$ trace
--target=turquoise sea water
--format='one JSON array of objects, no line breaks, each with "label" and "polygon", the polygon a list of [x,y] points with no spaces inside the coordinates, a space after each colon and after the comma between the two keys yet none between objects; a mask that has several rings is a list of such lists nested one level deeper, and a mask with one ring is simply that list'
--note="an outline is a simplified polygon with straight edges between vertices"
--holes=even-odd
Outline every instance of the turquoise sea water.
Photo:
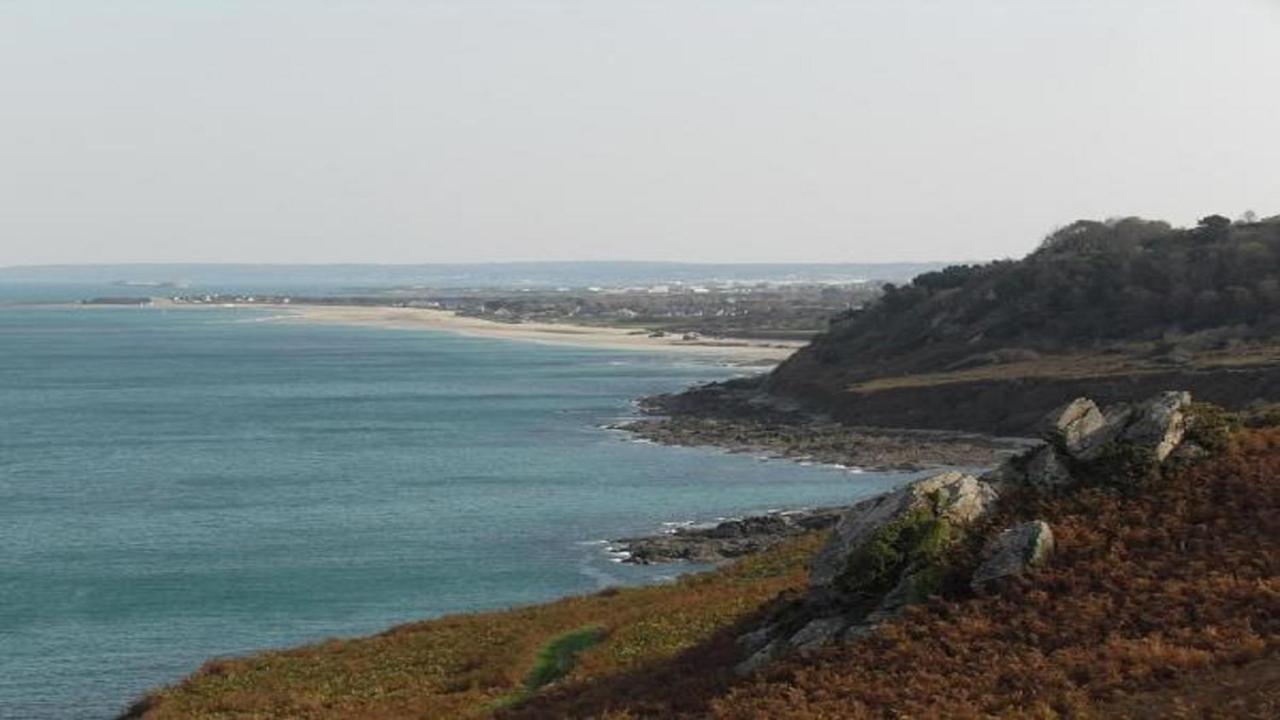
[{"label": "turquoise sea water", "polygon": [[211,310],[0,308],[0,718],[108,718],[148,687],[180,678],[211,656],[377,631],[393,624],[451,612],[535,602],[610,585],[658,581],[682,568],[643,568],[615,563],[600,540],[657,531],[665,524],[777,508],[846,502],[899,483],[904,476],[854,473],[697,449],[639,444],[599,426],[629,413],[631,398],[729,375],[728,369],[667,356],[584,350],[430,333],[280,323],[261,312]]}]

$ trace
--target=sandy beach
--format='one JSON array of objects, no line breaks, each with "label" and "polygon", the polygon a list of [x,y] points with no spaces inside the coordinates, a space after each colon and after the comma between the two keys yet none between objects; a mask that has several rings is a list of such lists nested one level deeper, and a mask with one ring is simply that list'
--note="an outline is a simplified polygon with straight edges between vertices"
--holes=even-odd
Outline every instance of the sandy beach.
[{"label": "sandy beach", "polygon": [[286,314],[280,321],[368,326],[394,329],[448,331],[472,336],[616,350],[676,352],[745,365],[777,364],[802,346],[801,342],[726,338],[685,340],[679,336],[651,337],[645,332],[635,329],[532,322],[516,323],[499,323],[477,318],[461,317],[448,311],[420,308],[255,304],[242,307],[278,310]]}]

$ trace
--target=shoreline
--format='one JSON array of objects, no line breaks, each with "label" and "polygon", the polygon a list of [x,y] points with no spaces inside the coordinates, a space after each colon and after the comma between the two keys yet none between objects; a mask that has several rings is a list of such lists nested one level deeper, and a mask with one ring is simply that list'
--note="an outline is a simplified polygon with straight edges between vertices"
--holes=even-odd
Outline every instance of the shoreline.
[{"label": "shoreline", "polygon": [[[687,563],[715,564],[766,551],[785,541],[808,533],[833,527],[853,505],[845,505],[758,512],[705,525],[678,525],[659,533],[608,540],[609,554],[618,556],[617,562],[640,565]],[[880,496],[877,494],[858,499],[858,502]]]},{"label": "shoreline", "polygon": [[[539,322],[504,323],[459,315],[447,310],[385,306],[283,304],[275,303],[249,303],[206,305],[179,303],[153,298],[150,309],[256,309],[284,313],[277,322],[354,326],[400,330],[441,331],[472,337],[529,342],[552,345],[620,351],[665,352],[723,361],[734,366],[767,368],[780,363],[806,344],[800,341],[768,340],[729,337],[688,340],[673,334],[655,337],[646,329]],[[139,306],[81,305],[67,304],[68,308],[126,307],[135,310]]]},{"label": "shoreline", "polygon": [[745,454],[796,463],[842,468],[852,472],[899,472],[906,473],[955,468],[993,467],[1009,455],[1017,453],[1039,443],[1029,438],[1001,437],[969,432],[850,426],[810,419],[787,422],[768,422],[750,418],[728,419],[674,415],[644,415],[615,424],[611,428],[658,445],[718,448],[728,453]]},{"label": "shoreline", "polygon": [[[825,447],[796,447],[787,442],[777,426],[760,426],[746,419],[728,422],[677,416],[657,416],[642,410],[639,415],[602,427],[641,442],[672,446],[716,448],[729,453],[759,455],[783,462],[839,467],[852,472],[883,472],[909,474],[936,468],[994,465],[1002,455],[1011,452],[1017,443],[972,433],[842,427],[832,424],[803,423],[789,430],[826,437]],[[153,298],[153,309],[250,309],[280,313],[264,320],[275,322],[448,332],[465,336],[622,351],[652,351],[685,354],[742,367],[767,368],[790,356],[802,343],[729,338],[685,340],[677,336],[652,337],[643,329],[538,322],[502,323],[437,309],[384,306],[286,304],[281,303],[189,304]],[[627,550],[622,561],[643,564],[687,561],[718,562],[762,551],[802,530],[818,529],[846,506],[756,512],[706,528],[688,528],[673,532],[609,539],[606,551]]]}]

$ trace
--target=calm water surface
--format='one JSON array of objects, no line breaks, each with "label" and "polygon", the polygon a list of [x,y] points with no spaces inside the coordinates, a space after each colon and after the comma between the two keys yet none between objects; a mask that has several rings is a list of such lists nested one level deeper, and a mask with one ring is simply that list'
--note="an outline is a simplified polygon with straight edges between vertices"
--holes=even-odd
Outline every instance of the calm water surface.
[{"label": "calm water surface", "polygon": [[222,310],[0,308],[0,718],[108,718],[149,686],[175,680],[211,656],[377,631],[393,624],[450,612],[534,602],[604,586],[657,581],[677,568],[640,568],[614,563],[599,540],[660,529],[665,521],[702,520],[764,509],[844,502],[898,484],[904,476],[862,474],[720,453],[640,444],[598,427],[630,412],[630,399],[728,375],[733,371],[665,356],[562,348],[434,333],[284,324],[261,312]]}]

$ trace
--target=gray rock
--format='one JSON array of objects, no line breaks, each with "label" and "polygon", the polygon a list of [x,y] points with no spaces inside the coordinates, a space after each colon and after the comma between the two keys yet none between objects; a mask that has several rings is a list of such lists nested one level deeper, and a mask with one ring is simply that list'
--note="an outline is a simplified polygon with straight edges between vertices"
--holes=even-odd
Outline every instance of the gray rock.
[{"label": "gray rock", "polygon": [[787,645],[797,650],[807,651],[816,649],[835,641],[851,623],[844,616],[832,616],[812,620],[788,639]]},{"label": "gray rock", "polygon": [[883,597],[877,609],[867,619],[872,621],[896,614],[908,605],[920,603],[926,600],[930,594],[934,594],[937,590],[929,584],[927,571],[918,571],[903,575],[896,586]]},{"label": "gray rock", "polygon": [[958,472],[947,472],[916,481],[895,491],[858,503],[848,510],[836,525],[829,540],[816,556],[811,567],[810,585],[816,587],[830,586],[845,569],[849,555],[870,540],[878,530],[904,515],[920,508],[927,508],[938,517],[958,526],[966,525],[990,511],[995,505],[998,495],[990,485],[971,475]]},{"label": "gray rock", "polygon": [[770,644],[777,634],[777,626],[770,624],[748,633],[741,635],[735,640],[738,647],[744,654],[753,655]]},{"label": "gray rock", "polygon": [[1133,414],[1133,407],[1125,403],[1118,403],[1102,409],[1105,422],[1103,427],[1092,434],[1081,449],[1071,457],[1082,462],[1091,462],[1099,459],[1115,441],[1119,440],[1123,432],[1128,426]]},{"label": "gray rock", "polygon": [[776,639],[760,650],[752,654],[745,660],[734,666],[734,672],[740,676],[746,676],[766,665],[783,652],[785,645],[782,639]]},{"label": "gray rock", "polygon": [[878,623],[867,622],[862,623],[849,626],[838,638],[838,642],[852,642],[871,634],[878,626]]},{"label": "gray rock", "polygon": [[1119,435],[1129,423],[1134,411],[1134,407],[1128,403],[1115,403],[1104,408],[1103,412],[1107,426],[1112,438],[1118,437]]},{"label": "gray rock", "polygon": [[682,528],[673,533],[645,537],[614,540],[614,547],[627,553],[624,562],[639,564],[652,564],[682,561],[713,563],[762,551],[775,546],[785,540],[813,530],[829,527],[837,522],[848,508],[822,508],[813,510],[785,512],[726,521],[709,528]]},{"label": "gray rock", "polygon": [[993,487],[999,494],[1019,486],[1025,485],[1027,481],[1027,475],[1018,456],[1007,458],[993,469],[981,475],[979,479]]},{"label": "gray rock", "polygon": [[1054,538],[1051,527],[1043,521],[1031,521],[1006,529],[990,541],[984,549],[982,562],[974,574],[971,583],[975,591],[1001,579],[1021,575],[1033,568],[1042,565],[1054,551]]},{"label": "gray rock", "polygon": [[1070,470],[1057,449],[1052,445],[1047,445],[1034,452],[1026,465],[1025,472],[1025,482],[1032,486],[1044,489],[1051,489],[1070,485],[1073,481]]},{"label": "gray rock", "polygon": [[1072,401],[1050,413],[1044,421],[1046,440],[1058,447],[1070,456],[1075,457],[1091,448],[1094,444],[1094,435],[1106,428],[1106,421],[1103,414],[1092,400],[1081,397]]},{"label": "gray rock", "polygon": [[1160,394],[1136,406],[1120,440],[1150,448],[1157,462],[1163,462],[1183,439],[1187,424],[1186,411],[1191,402],[1190,393],[1183,391],[1168,391]]},{"label": "gray rock", "polygon": [[[1163,462],[1181,441],[1186,431],[1186,410],[1191,401],[1189,392],[1173,391],[1159,394],[1141,403],[1112,405],[1099,412],[1095,404],[1086,398],[1077,399],[1050,414],[1046,421],[1046,439],[1059,450],[1058,463],[1066,467],[1068,459],[1086,463],[1096,461],[1118,444],[1127,444],[1150,450],[1155,462]],[[1028,468],[1028,475],[1038,476],[1041,481],[1058,477],[1060,468],[1054,467],[1048,454],[1033,457],[1042,464],[1036,469]]]}]

